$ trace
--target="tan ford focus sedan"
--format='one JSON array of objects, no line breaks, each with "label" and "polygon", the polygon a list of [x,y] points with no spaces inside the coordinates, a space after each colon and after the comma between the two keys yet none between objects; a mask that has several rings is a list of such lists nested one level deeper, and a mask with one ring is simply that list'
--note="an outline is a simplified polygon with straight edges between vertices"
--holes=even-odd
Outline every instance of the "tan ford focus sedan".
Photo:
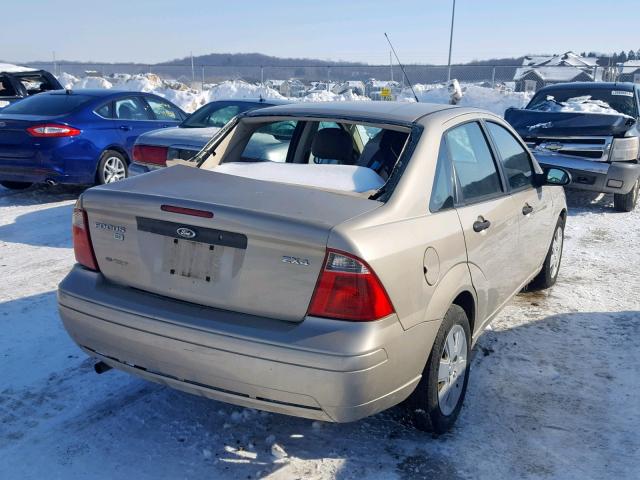
[{"label": "tan ford focus sedan", "polygon": [[176,160],[173,166],[113,184],[92,188],[81,195],[73,214],[73,236],[77,264],[59,286],[59,308],[66,330],[83,350],[97,359],[98,373],[113,367],[175,388],[238,405],[326,421],[349,422],[368,416],[404,401],[419,427],[440,433],[450,428],[461,409],[469,376],[470,349],[482,331],[508,301],[526,285],[544,289],[555,283],[561,260],[566,207],[562,185],[569,181],[567,172],[554,169],[543,172],[519,137],[502,119],[485,111],[443,105],[360,102],[286,105],[262,109],[232,119],[192,161]]}]

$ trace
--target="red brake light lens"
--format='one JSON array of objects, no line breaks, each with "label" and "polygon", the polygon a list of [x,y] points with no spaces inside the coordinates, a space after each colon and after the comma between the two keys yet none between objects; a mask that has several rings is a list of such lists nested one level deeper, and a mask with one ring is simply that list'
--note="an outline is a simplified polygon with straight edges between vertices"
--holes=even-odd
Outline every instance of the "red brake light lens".
[{"label": "red brake light lens", "polygon": [[394,312],[393,306],[384,288],[376,275],[365,262],[347,253],[329,249],[309,307],[308,315],[327,318],[354,321],[371,321],[380,319]]},{"label": "red brake light lens", "polygon": [[200,217],[207,218],[213,218],[214,216],[213,212],[209,211],[188,208],[170,205],[161,204],[161,210],[163,211],[175,213]]},{"label": "red brake light lens", "polygon": [[75,207],[73,213],[72,230],[73,244],[76,261],[87,268],[95,271],[99,271],[99,269],[91,241],[89,231],[89,225],[87,215],[85,210]]},{"label": "red brake light lens", "polygon": [[81,131],[73,127],[59,124],[44,124],[40,125],[37,125],[27,128],[27,132],[32,136],[37,137],[51,138],[70,137],[80,135]]},{"label": "red brake light lens", "polygon": [[168,151],[168,147],[153,146],[145,145],[134,145],[133,152],[133,158],[135,162],[139,163],[156,165],[161,166],[166,166],[166,163]]}]

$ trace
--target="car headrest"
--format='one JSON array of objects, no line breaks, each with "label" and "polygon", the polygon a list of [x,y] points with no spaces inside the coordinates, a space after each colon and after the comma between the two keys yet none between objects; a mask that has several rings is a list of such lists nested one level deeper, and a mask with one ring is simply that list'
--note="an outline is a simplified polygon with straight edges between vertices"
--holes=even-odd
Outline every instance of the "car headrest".
[{"label": "car headrest", "polygon": [[380,149],[386,151],[390,151],[397,157],[398,157],[403,147],[407,137],[408,136],[404,133],[391,130],[386,130],[383,135],[380,141]]},{"label": "car headrest", "polygon": [[328,159],[340,161],[349,164],[353,162],[353,145],[351,136],[345,131],[339,128],[325,128],[318,131],[313,141],[311,149],[314,157],[324,159]]},{"label": "car headrest", "polygon": [[118,111],[118,118],[123,119],[133,119],[134,115],[134,111],[132,107],[126,104],[123,104],[119,106]]}]

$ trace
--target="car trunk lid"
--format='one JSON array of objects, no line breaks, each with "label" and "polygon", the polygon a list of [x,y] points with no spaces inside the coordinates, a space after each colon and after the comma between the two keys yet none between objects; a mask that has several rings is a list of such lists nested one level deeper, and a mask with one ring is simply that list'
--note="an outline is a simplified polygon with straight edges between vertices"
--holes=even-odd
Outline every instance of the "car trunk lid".
[{"label": "car trunk lid", "polygon": [[[328,235],[335,225],[379,207],[383,203],[365,198],[316,189],[250,179],[178,165],[116,183],[88,190],[82,197],[82,207],[87,211],[93,245],[100,270],[111,281],[161,295],[212,307],[293,321],[304,319],[324,259]],[[186,214],[175,213],[186,208]]]},{"label": "car trunk lid", "polygon": [[55,117],[46,117],[30,115],[24,115],[16,114],[14,115],[2,114],[0,110],[0,157],[9,158],[30,158],[35,155],[36,149],[37,139],[31,136],[27,131],[28,128],[33,126],[52,122]]}]

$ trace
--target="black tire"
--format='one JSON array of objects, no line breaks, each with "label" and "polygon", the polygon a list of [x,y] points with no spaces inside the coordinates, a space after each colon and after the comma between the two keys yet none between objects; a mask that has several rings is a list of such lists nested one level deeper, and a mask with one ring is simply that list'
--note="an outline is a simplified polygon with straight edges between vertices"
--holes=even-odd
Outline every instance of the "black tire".
[{"label": "black tire", "polygon": [[[96,174],[96,183],[100,185],[123,179],[128,177],[128,163],[123,154],[113,150],[107,150],[101,155]],[[112,169],[113,165],[119,165],[118,172],[120,172],[119,167],[122,167],[122,173],[117,176],[123,175],[121,178],[113,179],[114,177],[109,175],[111,171],[115,176],[115,170]]]},{"label": "black tire", "polygon": [[0,185],[8,189],[17,190],[22,190],[28,188],[33,185],[33,183],[27,182],[5,181],[0,181]]},{"label": "black tire", "polygon": [[[557,222],[549,249],[545,258],[542,269],[538,274],[529,284],[525,290],[531,291],[547,289],[553,286],[556,282],[560,270],[564,241],[564,233],[565,221],[561,216]],[[553,269],[553,252],[554,244],[557,239],[558,229],[560,229],[560,242],[559,258],[557,258],[557,265]]]},{"label": "black tire", "polygon": [[637,203],[640,192],[640,177],[636,182],[634,186],[629,193],[625,194],[614,194],[614,206],[615,210],[622,212],[629,212],[633,211]]},{"label": "black tire", "polygon": [[[447,312],[443,320],[433,345],[432,350],[425,367],[420,382],[412,394],[405,403],[411,424],[421,430],[431,432],[437,435],[442,434],[450,430],[454,424],[459,414],[465,397],[470,371],[471,336],[468,318],[464,310],[458,305],[452,305]],[[448,335],[456,326],[461,327],[464,332],[466,346],[464,364],[460,367],[464,374],[464,379],[460,380],[460,376],[454,377],[448,376],[457,390],[459,388],[459,395],[453,409],[445,412],[440,404],[439,393],[446,386],[445,382],[438,382],[438,376],[441,360],[444,361],[446,357],[445,346]],[[443,392],[444,397],[447,393]],[[460,332],[459,328],[455,329]]]}]

